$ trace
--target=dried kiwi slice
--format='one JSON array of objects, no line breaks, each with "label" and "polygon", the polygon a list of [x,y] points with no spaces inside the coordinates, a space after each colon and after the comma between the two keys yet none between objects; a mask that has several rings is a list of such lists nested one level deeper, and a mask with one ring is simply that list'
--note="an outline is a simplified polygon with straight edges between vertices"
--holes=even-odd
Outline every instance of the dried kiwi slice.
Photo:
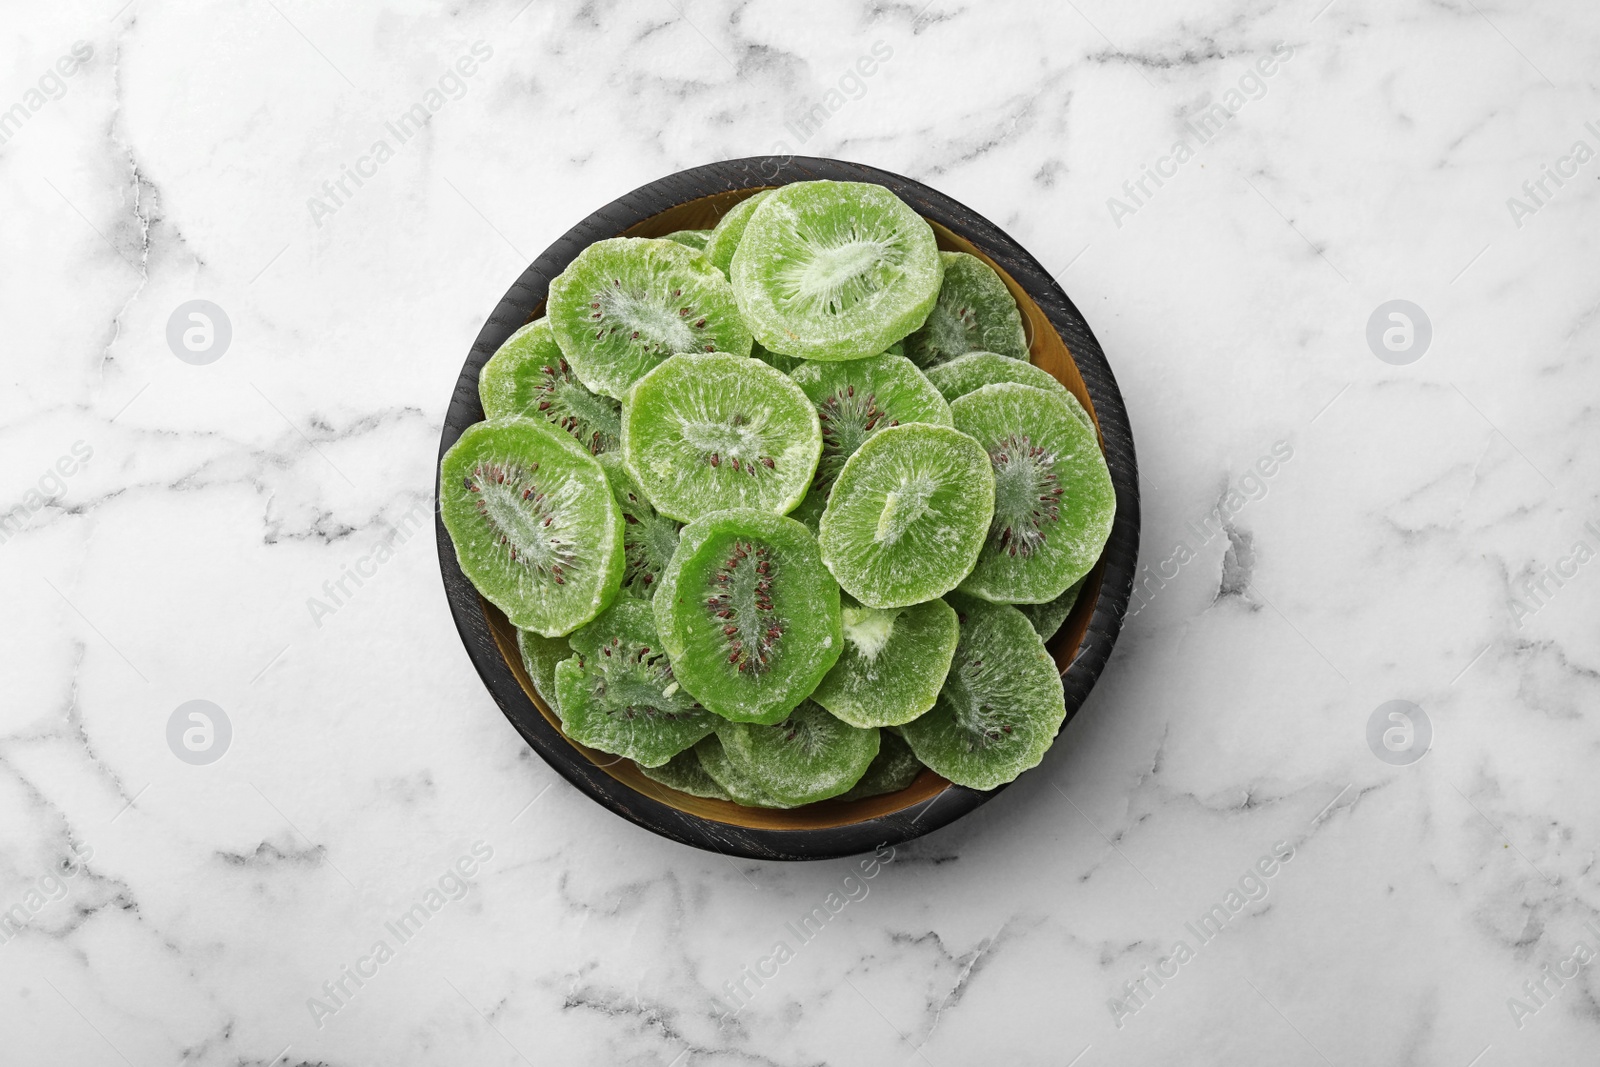
[{"label": "dried kiwi slice", "polygon": [[879,753],[858,783],[837,799],[852,801],[898,792],[909,787],[921,773],[923,766],[902,738],[892,731],[881,729]]},{"label": "dried kiwi slice", "polygon": [[866,183],[814,181],[790,184],[772,193],[754,211],[734,254],[730,274],[738,304],[757,339],[769,350],[816,360],[851,360],[879,353],[923,324],[938,297],[943,268],[930,225],[885,187]]},{"label": "dried kiwi slice", "polygon": [[750,507],[782,515],[798,504],[815,470],[822,439],[817,414],[804,393],[787,376],[759,360],[727,353],[675,355],[638,381],[623,409],[622,449],[628,465],[658,511],[684,522],[726,508]]},{"label": "dried kiwi slice", "polygon": [[941,599],[908,607],[884,609],[868,608],[846,597],[840,606],[846,650],[810,697],[838,718],[857,727],[884,727],[904,724],[931,709],[941,689],[957,645],[959,633],[956,612]]},{"label": "dried kiwi slice", "polygon": [[566,434],[539,420],[513,417],[475,424],[467,428],[441,461],[440,510],[462,570],[484,597],[500,608],[513,625],[550,637],[565,635],[598,615],[616,595],[623,570],[622,522],[601,465]]},{"label": "dried kiwi slice", "polygon": [[1017,605],[1044,642],[1048,643],[1056,634],[1072,611],[1087,579],[1082,577],[1056,599],[1040,604],[1021,604]]},{"label": "dried kiwi slice", "polygon": [[984,546],[994,508],[994,479],[987,454],[977,440],[951,427],[912,423],[879,430],[848,459],[836,482],[820,522],[819,535],[823,559],[841,586],[865,606],[884,608],[907,606],[939,597],[964,580]]},{"label": "dried kiwi slice", "polygon": [[657,512],[626,467],[620,453],[606,453],[598,457],[610,484],[624,523],[623,533],[625,560],[622,588],[624,592],[647,600],[652,598],[665,568],[677,546],[679,523]]},{"label": "dried kiwi slice", "polygon": [[879,730],[854,727],[833,716],[810,700],[803,702],[776,724],[724,723],[716,731],[727,759],[736,769],[758,782],[764,794],[783,806],[798,806],[823,800],[845,793],[861,779],[880,750]]},{"label": "dried kiwi slice", "polygon": [[696,250],[704,250],[712,231],[707,229],[687,230],[678,231],[665,235],[664,240],[674,241]]},{"label": "dried kiwi slice", "polygon": [[946,682],[932,711],[897,729],[919,760],[953,783],[979,790],[991,790],[1040,763],[1065,718],[1064,693],[1056,666],[1027,619],[1015,608],[955,594],[949,600],[960,616],[960,640]]},{"label": "dried kiwi slice", "polygon": [[555,672],[559,663],[572,655],[572,648],[565,638],[549,638],[528,630],[518,629],[517,634],[518,648],[523,665],[538,694],[552,710],[559,712],[559,704],[555,683]]},{"label": "dried kiwi slice", "polygon": [[734,205],[725,213],[711,232],[704,249],[706,256],[724,275],[728,274],[735,251],[757,206],[774,191],[769,189],[758,192]]},{"label": "dried kiwi slice", "polygon": [[776,723],[812,691],[839,658],[843,644],[838,588],[823,566],[814,537],[794,520],[749,508],[710,514],[686,526],[653,602],[658,630],[680,683],[709,709],[733,721]]},{"label": "dried kiwi slice", "polygon": [[740,316],[726,278],[699,252],[673,241],[615,237],[589,245],[549,286],[548,315],[555,338],[577,376],[589,389],[621,400],[637,379],[675,353],[720,351],[747,356],[752,338]]},{"label": "dried kiwi slice", "polygon": [[1097,434],[1092,419],[1079,400],[1058,380],[1044,369],[1018,359],[988,352],[972,352],[929,369],[925,375],[948,401],[953,401],[986,385],[1008,382],[1041,388],[1061,398],[1077,418]]},{"label": "dried kiwi slice", "polygon": [[514,416],[541,418],[569,433],[593,455],[618,448],[620,429],[620,406],[615,399],[590,393],[573,373],[555,340],[547,318],[542,318],[517,330],[495,353],[480,372],[479,394],[487,419]]},{"label": "dried kiwi slice", "polygon": [[730,759],[717,736],[713,734],[697,744],[693,751],[706,775],[735,803],[751,807],[784,808],[793,806],[778,801],[767,793],[760,781]]},{"label": "dried kiwi slice", "polygon": [[948,403],[910,361],[898,355],[885,354],[841,363],[805,361],[788,372],[816,407],[822,434],[822,451],[808,494],[795,513],[795,517],[815,529],[833,485],[844,464],[865,440],[881,429],[907,422],[951,425]]},{"label": "dried kiwi slice", "polygon": [[937,301],[921,327],[907,337],[905,354],[919,366],[927,369],[971,351],[987,351],[1024,361],[1028,360],[1028,347],[1020,311],[1005,283],[992,268],[973,255],[957,252],[940,252],[944,273]]},{"label": "dried kiwi slice", "polygon": [[957,399],[951,406],[956,426],[982,443],[993,463],[995,486],[993,521],[983,553],[960,589],[985,599],[1005,603],[1045,603],[1061,595],[1071,584],[1086,575],[1099,558],[1111,531],[1116,503],[1109,472],[1095,436],[1055,394],[1023,385],[1003,383],[988,385]]},{"label": "dried kiwi slice", "polygon": [[666,763],[658,767],[646,767],[639,764],[639,770],[645,777],[683,793],[698,797],[725,800],[733,799],[705,770],[695,750],[691,749],[674,756]]},{"label": "dried kiwi slice", "polygon": [[653,611],[648,603],[623,597],[603,614],[571,635],[570,642],[575,655],[559,664],[555,674],[563,731],[576,742],[654,768],[691,747],[714,730],[717,720],[681,688],[657,636]]}]

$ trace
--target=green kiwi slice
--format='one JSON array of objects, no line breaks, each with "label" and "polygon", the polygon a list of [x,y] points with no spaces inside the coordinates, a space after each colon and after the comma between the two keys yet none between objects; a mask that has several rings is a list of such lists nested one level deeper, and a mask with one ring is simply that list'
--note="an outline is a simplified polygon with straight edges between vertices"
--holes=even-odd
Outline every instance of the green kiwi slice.
[{"label": "green kiwi slice", "polygon": [[693,796],[727,801],[732,799],[729,793],[706,772],[695,750],[691,748],[672,757],[668,762],[657,767],[638,766],[644,776],[677,791]]},{"label": "green kiwi slice", "polygon": [[806,700],[776,724],[724,723],[716,730],[727,760],[739,771],[760,783],[762,793],[783,806],[800,806],[844,794],[862,778],[880,749],[879,730],[854,727],[836,718],[814,702]]},{"label": "green kiwi slice", "polygon": [[922,368],[932,367],[972,351],[987,351],[1024,361],[1028,360],[1028,347],[1020,310],[1004,282],[992,268],[973,255],[957,252],[940,252],[944,273],[937,301],[921,327],[907,337],[905,354]]},{"label": "green kiwi slice", "polygon": [[662,239],[676,242],[699,251],[704,250],[712,231],[707,229],[687,230],[677,231],[666,235]]},{"label": "green kiwi slice", "polygon": [[1017,605],[1042,639],[1047,643],[1055,636],[1073,609],[1087,579],[1086,575],[1072,584],[1065,592],[1053,600],[1040,604],[1021,604]]},{"label": "green kiwi slice", "polygon": [[838,799],[845,801],[853,801],[898,792],[909,787],[922,772],[923,766],[903,739],[891,730],[880,730],[880,751],[859,782]]},{"label": "green kiwi slice", "polygon": [[711,733],[718,721],[677,684],[668,656],[660,645],[650,604],[627,596],[569,637],[575,655],[558,665],[555,676],[563,731],[573,740],[589,747],[633,760],[643,766],[659,766]]},{"label": "green kiwi slice", "polygon": [[555,339],[578,378],[592,391],[622,400],[634,382],[674,353],[720,351],[748,356],[752,337],[739,314],[727,279],[699,252],[675,241],[613,237],[590,245],[549,285],[548,316]]},{"label": "green kiwi slice", "polygon": [[794,514],[797,519],[816,529],[835,479],[851,455],[878,430],[908,422],[951,425],[948,403],[910,361],[899,355],[886,354],[840,363],[805,361],[788,372],[817,409],[822,437],[822,451],[808,494]]},{"label": "green kiwi slice", "polygon": [[730,275],[739,306],[757,339],[769,350],[814,360],[850,360],[880,353],[923,324],[938,297],[943,268],[930,225],[885,187],[867,183],[813,181],[790,184],[772,193],[753,211],[733,257]]},{"label": "green kiwi slice", "polygon": [[978,441],[953,427],[908,423],[876,431],[846,462],[835,483],[818,528],[823,559],[839,584],[865,606],[883,608],[908,606],[937,598],[963,582],[984,547],[994,508],[994,478],[987,453]]},{"label": "green kiwi slice", "polygon": [[1097,433],[1092,419],[1079,400],[1057,379],[1044,369],[1018,359],[988,352],[972,352],[931,368],[925,374],[947,401],[953,401],[986,385],[1008,382],[1042,388],[1063,400],[1075,416],[1093,432]]},{"label": "green kiwi slice", "polygon": [[517,633],[517,643],[523,665],[538,694],[552,710],[559,712],[559,704],[555,682],[555,674],[558,664],[572,655],[572,648],[565,638],[548,638],[529,630],[519,629]]},{"label": "green kiwi slice", "polygon": [[777,800],[767,792],[758,777],[730,759],[717,735],[713,734],[697,744],[693,751],[706,775],[734,802],[744,806],[772,808],[785,808],[795,806]]},{"label": "green kiwi slice", "polygon": [[956,427],[980,441],[993,463],[995,491],[993,517],[987,542],[971,574],[960,584],[963,591],[992,601],[1008,603],[1044,603],[1055,599],[1093,568],[1109,537],[1115,513],[1115,492],[1096,437],[1053,392],[1012,383],[989,384],[956,400],[951,405]]},{"label": "green kiwi slice", "polygon": [[622,587],[625,593],[647,600],[653,598],[661,575],[677,546],[680,524],[656,511],[626,466],[620,453],[603,453],[598,459],[607,476],[624,523],[623,534],[625,560]]},{"label": "green kiwi slice", "polygon": [[842,598],[841,615],[846,650],[810,697],[842,721],[858,727],[886,727],[906,723],[931,709],[943,684],[958,642],[959,628],[955,610],[939,598],[909,607],[883,609],[864,607],[852,599]]},{"label": "green kiwi slice", "polygon": [[802,390],[784,374],[758,359],[721,353],[675,355],[640,379],[623,408],[622,450],[629,467],[659,513],[684,521],[727,508],[752,507],[782,515],[795,507],[807,489],[821,451],[822,439],[817,413]]},{"label": "green kiwi slice", "polygon": [[709,710],[734,721],[769,723],[779,721],[814,689],[840,656],[843,645],[838,587],[824,568],[814,537],[794,520],[749,508],[712,513],[686,525],[653,602],[658,630],[680,683]]},{"label": "green kiwi slice", "polygon": [[774,191],[769,189],[757,193],[737,203],[725,213],[711,232],[704,248],[707,258],[726,276],[729,272],[735,251],[755,210]]},{"label": "green kiwi slice", "polygon": [[475,424],[467,428],[441,461],[440,512],[453,542],[461,569],[482,595],[502,610],[513,625],[550,637],[565,635],[598,615],[616,595],[623,571],[622,521],[601,465],[568,435],[540,420],[512,417]]},{"label": "green kiwi slice", "polygon": [[932,710],[898,729],[918,759],[951,782],[981,791],[995,788],[1040,763],[1065,718],[1064,692],[1058,672],[1040,637],[1018,609],[956,594],[949,599],[960,618],[960,639],[946,682]]},{"label": "green kiwi slice", "polygon": [[487,419],[514,416],[541,418],[569,433],[593,455],[618,448],[620,429],[620,405],[613,398],[592,394],[572,372],[553,335],[547,318],[542,318],[517,330],[486,363],[479,377],[479,394]]}]

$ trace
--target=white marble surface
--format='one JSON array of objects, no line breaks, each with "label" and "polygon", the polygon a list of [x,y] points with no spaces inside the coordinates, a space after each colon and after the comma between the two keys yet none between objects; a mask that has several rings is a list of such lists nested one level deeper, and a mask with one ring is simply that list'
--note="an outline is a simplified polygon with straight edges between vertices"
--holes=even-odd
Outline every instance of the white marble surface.
[{"label": "white marble surface", "polygon": [[[1507,1001],[1596,935],[1600,563],[1533,600],[1521,590],[1597,525],[1597,160],[1562,162],[1579,139],[1600,150],[1600,16],[1591,2],[1214,0],[1194,4],[877,2],[473,0],[459,5],[102,0],[14,9],[1,42],[0,109],[20,103],[0,152],[5,211],[0,499],[21,528],[0,544],[5,678],[0,704],[0,904],[26,920],[0,947],[0,1060],[25,1065],[688,1064],[1181,1064],[1500,1065],[1595,1062],[1600,1026],[1593,964],[1517,1020]],[[579,796],[525,749],[479,683],[449,622],[429,531],[396,550],[333,615],[313,620],[306,604],[429,498],[439,422],[466,349],[498,297],[535,253],[592,208],[663,173],[778,145],[880,165],[934,184],[1006,227],[1059,276],[1105,343],[1129,403],[1143,469],[1146,565],[1195,552],[1129,625],[1097,691],[1044,764],[989,806],[846,884],[853,865],[736,863],[656,839]],[[1372,310],[1399,297],[1425,308],[1435,337],[1418,363],[1381,363],[1363,337]],[[169,315],[192,298],[225,308],[234,336],[222,359],[201,367],[177,360],[164,339]],[[1367,717],[1391,698],[1417,702],[1433,723],[1432,751],[1397,767],[1368,751]],[[167,749],[168,716],[194,698],[223,707],[235,733],[222,761],[190,767]],[[1292,854],[1210,945],[1186,930],[1278,844]],[[1207,543],[1195,528],[1279,441],[1293,453]],[[481,41],[493,54],[443,91],[429,126],[403,143],[387,129]],[[386,928],[464,858],[472,878],[405,944]],[[736,1016],[714,998],[782,939],[794,952]],[[1134,1013],[1108,1004],[1182,939],[1195,954]],[[1239,112],[1182,165],[1159,160],[1213,102]],[[857,896],[805,945],[786,930],[836,889]],[[377,971],[328,1015],[307,1006],[348,965]],[[307,201],[357,165],[371,175],[316,213]],[[1532,202],[1519,190],[1548,164],[1579,172]],[[827,95],[876,43],[890,54],[869,77]],[[1156,164],[1175,174],[1135,203],[1120,188]],[[828,116],[802,146],[789,126],[819,102]],[[1282,41],[1270,79],[1248,75]],[[361,964],[381,938],[394,958]],[[361,163],[382,138],[393,158]]]}]

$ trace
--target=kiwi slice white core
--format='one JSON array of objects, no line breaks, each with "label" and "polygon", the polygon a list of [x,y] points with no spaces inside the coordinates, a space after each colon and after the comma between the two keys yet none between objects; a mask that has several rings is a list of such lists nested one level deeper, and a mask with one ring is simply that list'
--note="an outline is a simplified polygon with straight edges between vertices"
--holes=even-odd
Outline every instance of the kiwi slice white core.
[{"label": "kiwi slice white core", "polygon": [[990,532],[1010,556],[1030,556],[1045,542],[1048,530],[1058,522],[1063,489],[1055,472],[1056,456],[1049,450],[1033,443],[1026,434],[1011,434],[1001,440],[991,452],[995,476],[995,510]]},{"label": "kiwi slice white core", "polygon": [[[671,309],[663,306],[643,290],[635,291],[623,285],[621,279],[613,279],[613,286],[601,290],[591,304],[593,320],[612,320],[623,330],[629,331],[634,339],[643,337],[655,342],[661,351],[672,352],[688,351],[696,347],[696,336],[689,323],[690,308]],[[673,297],[682,297],[680,289],[674,291]]]},{"label": "kiwi slice white core", "polygon": [[582,549],[572,517],[579,486],[571,480],[562,483],[550,497],[541,492],[533,477],[539,465],[525,469],[516,464],[484,463],[475,467],[471,475],[463,479],[463,487],[475,494],[479,513],[499,536],[499,543],[507,549],[511,560],[550,576],[558,584],[564,584],[563,574],[581,561]]}]

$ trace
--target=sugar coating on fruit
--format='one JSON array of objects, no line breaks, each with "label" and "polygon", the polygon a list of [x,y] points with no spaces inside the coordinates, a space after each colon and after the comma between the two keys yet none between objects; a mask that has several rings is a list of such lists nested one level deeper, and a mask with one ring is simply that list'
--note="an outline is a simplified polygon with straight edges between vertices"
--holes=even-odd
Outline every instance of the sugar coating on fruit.
[{"label": "sugar coating on fruit", "polygon": [[621,399],[636,380],[669,357],[680,352],[722,351],[744,356],[750,352],[751,334],[742,320],[727,280],[700,252],[674,241],[614,237],[589,246],[550,284],[549,317],[554,336],[579,379],[592,391]]},{"label": "sugar coating on fruit", "polygon": [[932,710],[898,729],[919,760],[954,783],[983,791],[1009,782],[1041,761],[1065,718],[1064,692],[1054,662],[1026,618],[1016,608],[955,594],[949,599],[960,619],[960,639],[944,685]]},{"label": "sugar coating on fruit", "polygon": [[954,428],[914,423],[882,430],[867,441],[846,463],[836,482],[818,528],[824,559],[839,584],[862,604],[889,609],[928,601],[957,586],[971,569],[985,542],[994,508],[994,478],[987,454],[978,442]]},{"label": "sugar coating on fruit", "polygon": [[658,512],[683,521],[728,508],[751,507],[782,515],[795,507],[807,489],[821,452],[822,438],[818,416],[803,392],[785,375],[759,360],[719,353],[675,356],[639,380],[624,407],[622,442],[626,462]]},{"label": "sugar coating on fruit", "polygon": [[747,509],[713,513],[686,526],[654,600],[658,629],[682,685],[709,709],[731,720],[770,722],[782,717],[812,691],[841,655],[842,641],[838,587],[827,574],[809,531],[793,520]]},{"label": "sugar coating on fruit", "polygon": [[779,801],[768,793],[758,777],[730,759],[717,735],[713,734],[697,744],[693,751],[703,770],[736,803],[747,806],[774,808],[788,808],[796,805]]},{"label": "sugar coating on fruit", "polygon": [[623,592],[649,600],[659,583],[660,576],[677,547],[680,524],[656,511],[618,453],[607,453],[598,458],[610,483],[624,523],[623,533],[625,562],[622,584]]},{"label": "sugar coating on fruit", "polygon": [[1087,576],[1073,583],[1066,591],[1053,600],[1039,604],[1021,604],[1017,605],[1043,640],[1048,643],[1053,639],[1072,611],[1087,580]]},{"label": "sugar coating on fruit", "polygon": [[657,638],[653,612],[647,603],[624,597],[591,623],[574,633],[570,640],[575,655],[557,666],[556,681],[563,729],[570,738],[589,747],[632,759],[644,766],[659,766],[711,733],[716,720],[677,684],[669,658]]},{"label": "sugar coating on fruit", "polygon": [[846,639],[866,662],[874,662],[894,631],[894,624],[905,609],[878,609],[855,605],[842,606],[842,623]]},{"label": "sugar coating on fruit", "polygon": [[975,256],[957,252],[941,252],[943,278],[937,301],[920,328],[905,339],[905,354],[920,367],[930,368],[969,352],[987,351],[1023,361],[1028,359],[1028,347],[1020,310],[1005,283],[993,269]]},{"label": "sugar coating on fruit", "polygon": [[956,425],[980,441],[991,459],[995,488],[994,511],[987,543],[961,590],[986,599],[1006,603],[1043,603],[1054,599],[1093,568],[1109,536],[1115,513],[1115,492],[1097,439],[1055,394],[1028,386],[1006,383],[985,386],[951,403]]},{"label": "sugar coating on fruit", "polygon": [[616,594],[622,571],[622,524],[602,468],[567,435],[536,419],[506,418],[469,426],[441,463],[441,515],[454,544],[462,570],[485,597],[502,609],[514,625],[551,637],[564,635],[597,615]]},{"label": "sugar coating on fruit", "polygon": [[479,374],[479,394],[487,419],[514,416],[540,418],[571,434],[586,450],[595,455],[617,448],[620,431],[620,406],[613,398],[594,395],[576,377],[555,340],[547,319],[540,319],[519,329],[497,350]]},{"label": "sugar coating on fruit", "polygon": [[723,800],[732,800],[731,795],[706,772],[695,750],[691,748],[672,757],[668,762],[657,767],[639,766],[640,772],[646,777],[667,787],[692,796]]},{"label": "sugar coating on fruit", "polygon": [[737,301],[756,338],[769,350],[815,360],[852,360],[880,353],[922,324],[937,299],[943,268],[930,225],[887,189],[874,184],[818,181],[789,184],[766,198],[752,214],[732,259],[731,276]]},{"label": "sugar coating on fruit", "polygon": [[718,726],[718,735],[727,757],[737,768],[761,783],[762,790],[780,803],[798,806],[838,796],[859,782],[880,749],[878,730],[854,727],[834,717],[812,701],[804,701],[779,722],[770,725],[731,723]]},{"label": "sugar coating on fruit", "polygon": [[833,485],[845,463],[866,440],[880,430],[910,422],[951,425],[948,403],[917,368],[902,356],[887,354],[857,360],[831,363],[806,362],[788,372],[817,409],[822,436],[822,452],[807,496],[796,516],[814,526],[820,516]]},{"label": "sugar coating on fruit", "polygon": [[731,207],[722,217],[710,233],[704,250],[709,260],[725,275],[729,272],[734,254],[755,209],[771,194],[772,190],[764,190],[744,199]]},{"label": "sugar coating on fruit", "polygon": [[940,599],[908,607],[887,609],[869,608],[843,597],[842,613],[846,645],[843,655],[813,693],[811,698],[843,721],[862,728],[895,726],[911,721],[932,707],[944,682],[958,639],[957,613]]},{"label": "sugar coating on fruit", "polygon": [[931,368],[926,373],[928,379],[941,393],[947,401],[953,401],[986,385],[1011,382],[1043,389],[1061,399],[1078,419],[1093,432],[1097,433],[1091,417],[1076,396],[1049,372],[1028,362],[990,352],[972,352]]},{"label": "sugar coating on fruit", "polygon": [[704,250],[712,230],[689,230],[677,231],[666,235],[663,239],[676,242],[697,250]]},{"label": "sugar coating on fruit", "polygon": [[840,800],[851,801],[898,792],[910,786],[922,772],[923,766],[903,740],[893,732],[880,730],[880,751],[859,782],[846,793],[839,796]]},{"label": "sugar coating on fruit", "polygon": [[572,655],[571,646],[565,638],[549,638],[528,630],[518,629],[517,634],[518,648],[523,665],[537,693],[553,711],[558,711],[559,705],[555,682],[555,674],[558,664]]}]

